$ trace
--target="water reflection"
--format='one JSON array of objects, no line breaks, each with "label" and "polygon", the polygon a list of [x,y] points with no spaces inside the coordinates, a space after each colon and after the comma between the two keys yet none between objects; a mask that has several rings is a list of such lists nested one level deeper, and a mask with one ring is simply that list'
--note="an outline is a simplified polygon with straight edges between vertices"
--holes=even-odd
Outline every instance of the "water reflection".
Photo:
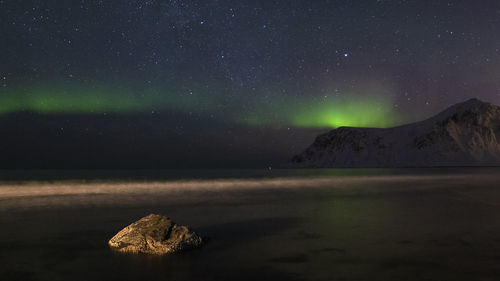
[{"label": "water reflection", "polygon": [[[229,187],[212,189],[214,181],[202,181],[205,185],[185,190],[180,188],[152,189],[134,190],[135,183],[125,189],[118,188],[104,189],[96,183],[62,186],[71,192],[62,196],[35,185],[25,196],[11,196],[16,190],[6,191],[8,186],[2,185],[0,227],[0,275],[2,280],[137,280],[165,279],[170,280],[444,280],[496,280],[500,273],[500,198],[500,189],[496,188],[500,175],[496,169],[474,169],[454,174],[447,170],[442,173],[420,175],[395,175],[350,177],[319,177],[315,174],[300,178],[281,177],[272,181],[236,180],[231,176]],[[180,223],[192,226],[194,230],[211,238],[204,248],[173,256],[126,255],[108,250],[107,240],[124,226],[151,212],[167,214]],[[23,184],[18,184],[19,192],[25,192]]]}]

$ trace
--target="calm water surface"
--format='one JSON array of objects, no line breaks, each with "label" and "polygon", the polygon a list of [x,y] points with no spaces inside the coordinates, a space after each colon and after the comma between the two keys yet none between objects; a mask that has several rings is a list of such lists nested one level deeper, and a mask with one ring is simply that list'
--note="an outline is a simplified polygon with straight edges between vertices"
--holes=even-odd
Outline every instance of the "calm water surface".
[{"label": "calm water surface", "polygon": [[[0,171],[0,280],[385,280],[500,280],[500,168],[455,168],[445,169],[290,170],[170,171]],[[179,223],[191,226],[194,230],[210,239],[204,248],[181,254],[162,257],[116,253],[108,248],[107,240],[124,226],[150,213],[166,214]]]}]

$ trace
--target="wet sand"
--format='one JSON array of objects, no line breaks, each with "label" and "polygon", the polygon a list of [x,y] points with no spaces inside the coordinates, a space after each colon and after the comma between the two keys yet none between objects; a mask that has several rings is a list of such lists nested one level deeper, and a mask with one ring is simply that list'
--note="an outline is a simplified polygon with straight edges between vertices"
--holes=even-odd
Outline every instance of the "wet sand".
[{"label": "wet sand", "polygon": [[[414,172],[340,176],[294,175],[269,178],[236,178],[231,176],[207,179],[183,179],[143,181],[103,180],[89,181],[73,179],[69,181],[14,181],[0,183],[0,280],[338,280],[497,280],[500,272],[500,169],[490,168],[427,173]],[[196,231],[210,238],[205,247],[182,254],[164,257],[120,254],[109,249],[106,241],[124,226],[150,213],[166,214],[179,223],[189,225]]]}]

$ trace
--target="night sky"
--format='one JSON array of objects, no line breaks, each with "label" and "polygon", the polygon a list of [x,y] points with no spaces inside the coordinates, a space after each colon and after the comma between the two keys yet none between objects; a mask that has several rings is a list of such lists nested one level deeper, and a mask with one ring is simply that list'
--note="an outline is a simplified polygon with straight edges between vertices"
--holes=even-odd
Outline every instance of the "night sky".
[{"label": "night sky", "polygon": [[309,144],[317,133],[340,126],[388,127],[424,119],[453,104],[474,97],[500,105],[500,2],[496,1],[233,1],[161,1],[60,1],[0,0],[0,131],[4,136],[4,153],[9,153],[0,167],[220,167],[231,166],[266,167],[286,160]]}]

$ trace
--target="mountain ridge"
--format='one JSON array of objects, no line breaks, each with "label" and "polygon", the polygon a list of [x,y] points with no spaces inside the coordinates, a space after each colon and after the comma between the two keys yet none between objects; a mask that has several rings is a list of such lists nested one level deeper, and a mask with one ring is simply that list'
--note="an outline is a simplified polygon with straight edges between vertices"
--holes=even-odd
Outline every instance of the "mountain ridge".
[{"label": "mountain ridge", "polygon": [[493,104],[473,98],[464,102],[453,105],[434,116],[424,120],[391,128],[374,128],[340,127],[318,136],[313,143],[303,152],[293,157],[290,164],[293,167],[414,167],[437,166],[500,166],[500,107]]}]

